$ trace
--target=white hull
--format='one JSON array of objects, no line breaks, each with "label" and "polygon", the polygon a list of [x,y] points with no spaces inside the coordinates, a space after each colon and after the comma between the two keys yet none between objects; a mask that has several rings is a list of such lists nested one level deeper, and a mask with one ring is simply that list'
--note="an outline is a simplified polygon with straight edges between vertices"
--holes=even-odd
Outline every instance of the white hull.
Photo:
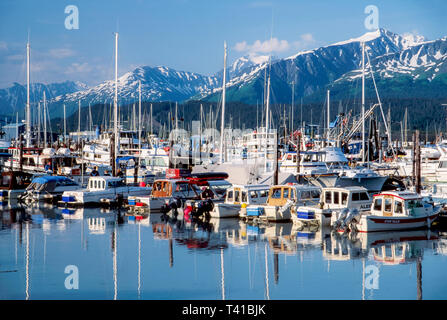
[{"label": "white hull", "polygon": [[218,203],[214,205],[214,209],[210,212],[210,216],[213,218],[226,218],[239,217],[241,206],[236,204]]},{"label": "white hull", "polygon": [[390,217],[371,215],[363,215],[357,225],[357,231],[362,232],[391,231],[404,230],[423,228],[425,227],[428,228],[437,217],[439,212],[440,208],[437,208],[430,216],[422,217]]}]

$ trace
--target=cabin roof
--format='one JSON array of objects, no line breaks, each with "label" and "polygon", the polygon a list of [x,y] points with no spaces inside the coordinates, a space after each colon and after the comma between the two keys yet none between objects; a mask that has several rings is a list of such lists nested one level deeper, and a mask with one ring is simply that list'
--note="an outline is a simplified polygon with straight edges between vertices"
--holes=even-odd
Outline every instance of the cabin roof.
[{"label": "cabin roof", "polygon": [[267,190],[271,187],[268,185],[259,184],[255,185],[241,185],[235,184],[231,186],[233,187],[231,188],[238,188],[250,190]]},{"label": "cabin roof", "polygon": [[119,177],[105,176],[93,176],[88,179],[90,180],[97,180],[114,181],[118,181],[123,179]]},{"label": "cabin roof", "polygon": [[41,176],[32,180],[33,183],[45,184],[46,183],[54,181],[67,181],[65,180],[74,181],[64,176]]},{"label": "cabin roof", "polygon": [[285,184],[283,185],[275,185],[271,186],[271,188],[280,187],[289,187],[293,188],[297,190],[320,190],[320,187],[315,186],[311,185],[293,184]]},{"label": "cabin roof", "polygon": [[327,187],[322,189],[322,191],[346,191],[350,192],[361,191],[367,192],[368,191],[366,188],[358,186],[349,186],[347,187]]},{"label": "cabin roof", "polygon": [[391,196],[399,198],[403,200],[411,200],[420,199],[421,197],[421,196],[414,192],[404,191],[391,191],[387,192],[384,192],[379,194],[375,194],[374,197],[388,195],[386,196]]}]

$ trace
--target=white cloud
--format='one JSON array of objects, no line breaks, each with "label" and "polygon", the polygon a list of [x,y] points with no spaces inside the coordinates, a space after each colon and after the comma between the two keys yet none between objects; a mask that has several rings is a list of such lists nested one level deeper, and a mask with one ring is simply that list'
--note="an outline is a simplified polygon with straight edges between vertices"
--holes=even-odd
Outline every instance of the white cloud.
[{"label": "white cloud", "polygon": [[300,35],[300,40],[298,40],[293,42],[293,45],[294,49],[306,49],[315,44],[316,42],[316,40],[314,39],[312,34],[308,33]]},{"label": "white cloud", "polygon": [[64,73],[67,74],[71,74],[84,73],[92,71],[92,67],[86,62],[82,63],[72,63],[67,69]]},{"label": "white cloud", "polygon": [[242,52],[246,51],[252,53],[263,53],[282,52],[288,50],[290,46],[287,40],[278,40],[277,38],[273,38],[262,42],[260,40],[256,40],[252,45],[248,45],[246,41],[236,43],[235,47],[234,47],[236,51]]},{"label": "white cloud", "polygon": [[70,57],[75,55],[75,51],[72,50],[67,48],[58,48],[56,49],[52,49],[49,51],[49,55],[54,58],[63,58]]}]

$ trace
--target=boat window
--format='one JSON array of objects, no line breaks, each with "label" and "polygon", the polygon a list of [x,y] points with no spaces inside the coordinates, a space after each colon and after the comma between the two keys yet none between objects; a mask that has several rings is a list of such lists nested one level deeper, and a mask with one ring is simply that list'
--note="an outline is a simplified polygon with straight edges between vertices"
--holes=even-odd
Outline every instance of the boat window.
[{"label": "boat window", "polygon": [[240,200],[240,192],[239,191],[235,191],[235,202],[239,202]]},{"label": "boat window", "polygon": [[168,183],[166,182],[165,181],[162,185],[162,191],[164,192],[168,192]]},{"label": "boat window", "polygon": [[332,196],[331,198],[332,193],[330,191],[326,191],[325,194],[325,202],[328,203],[332,203]]},{"label": "boat window", "polygon": [[360,196],[358,192],[354,192],[353,194],[352,192],[352,201],[358,201],[360,200]]},{"label": "boat window", "polygon": [[95,180],[94,183],[94,188],[98,188],[97,184],[97,180]]},{"label": "boat window", "polygon": [[334,196],[333,203],[335,204],[339,204],[339,192],[334,192]]},{"label": "boat window", "polygon": [[301,199],[310,199],[310,191],[301,191]]},{"label": "boat window", "polygon": [[264,198],[268,197],[268,190],[261,190],[260,193],[260,197],[264,197]]},{"label": "boat window", "polygon": [[9,187],[11,179],[11,176],[9,175],[6,175],[2,176],[2,186],[5,187]]},{"label": "boat window", "polygon": [[447,161],[440,161],[439,169],[440,168],[447,168]]},{"label": "boat window", "polygon": [[385,198],[384,211],[389,212],[391,212],[392,200],[391,198]]},{"label": "boat window", "polygon": [[312,190],[311,193],[311,198],[314,199],[320,198],[320,191],[316,190]]},{"label": "boat window", "polygon": [[293,155],[293,163],[296,163],[296,160],[297,156],[295,155]]},{"label": "boat window", "polygon": [[348,197],[348,193],[343,192],[341,197],[341,201],[342,205],[346,205],[347,203]]},{"label": "boat window", "polygon": [[93,186],[93,180],[90,180],[89,183],[90,186],[89,186],[92,190]]},{"label": "boat window", "polygon": [[401,201],[395,201],[394,204],[394,212],[397,213],[402,214],[403,212],[403,206]]},{"label": "boat window", "polygon": [[361,201],[365,201],[369,200],[369,197],[367,193],[366,192],[362,192],[361,194],[360,192],[360,199]]},{"label": "boat window", "polygon": [[258,197],[258,193],[255,191],[250,191],[250,198],[254,199]]},{"label": "boat window", "polygon": [[273,189],[271,198],[276,199],[280,199],[281,197],[281,190],[280,188],[277,188]]},{"label": "boat window", "polygon": [[184,183],[180,183],[176,185],[176,190],[174,191],[180,192],[184,192],[188,191],[188,184]]},{"label": "boat window", "polygon": [[242,202],[247,202],[247,192],[246,191],[242,191],[242,195],[241,199],[242,197]]},{"label": "boat window", "polygon": [[289,188],[284,188],[283,191],[283,197],[284,199],[288,199],[289,197]]},{"label": "boat window", "polygon": [[106,181],[102,180],[102,189],[105,189],[105,182]]},{"label": "boat window", "polygon": [[287,160],[292,160],[292,155],[289,154],[287,157]]},{"label": "boat window", "polygon": [[374,201],[374,210],[379,211],[383,210],[382,209],[382,198],[376,198]]},{"label": "boat window", "polygon": [[228,191],[227,196],[227,200],[229,201],[233,201],[233,190],[229,190],[231,191]]}]

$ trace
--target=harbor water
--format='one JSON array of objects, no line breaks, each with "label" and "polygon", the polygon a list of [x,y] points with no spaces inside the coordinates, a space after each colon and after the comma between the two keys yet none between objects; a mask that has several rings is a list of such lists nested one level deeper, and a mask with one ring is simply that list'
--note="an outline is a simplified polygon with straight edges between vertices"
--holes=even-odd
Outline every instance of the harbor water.
[{"label": "harbor water", "polygon": [[447,279],[443,273],[447,265],[447,234],[441,230],[425,230],[379,233],[340,234],[316,227],[305,228],[289,223],[279,223],[259,225],[248,224],[238,219],[218,219],[190,221],[158,214],[140,217],[128,216],[124,210],[93,209],[65,209],[40,204],[26,207],[5,205],[1,208],[0,252],[0,299],[34,300],[39,299],[231,299],[270,300],[281,299],[352,299],[356,300],[397,299],[447,299]]}]

